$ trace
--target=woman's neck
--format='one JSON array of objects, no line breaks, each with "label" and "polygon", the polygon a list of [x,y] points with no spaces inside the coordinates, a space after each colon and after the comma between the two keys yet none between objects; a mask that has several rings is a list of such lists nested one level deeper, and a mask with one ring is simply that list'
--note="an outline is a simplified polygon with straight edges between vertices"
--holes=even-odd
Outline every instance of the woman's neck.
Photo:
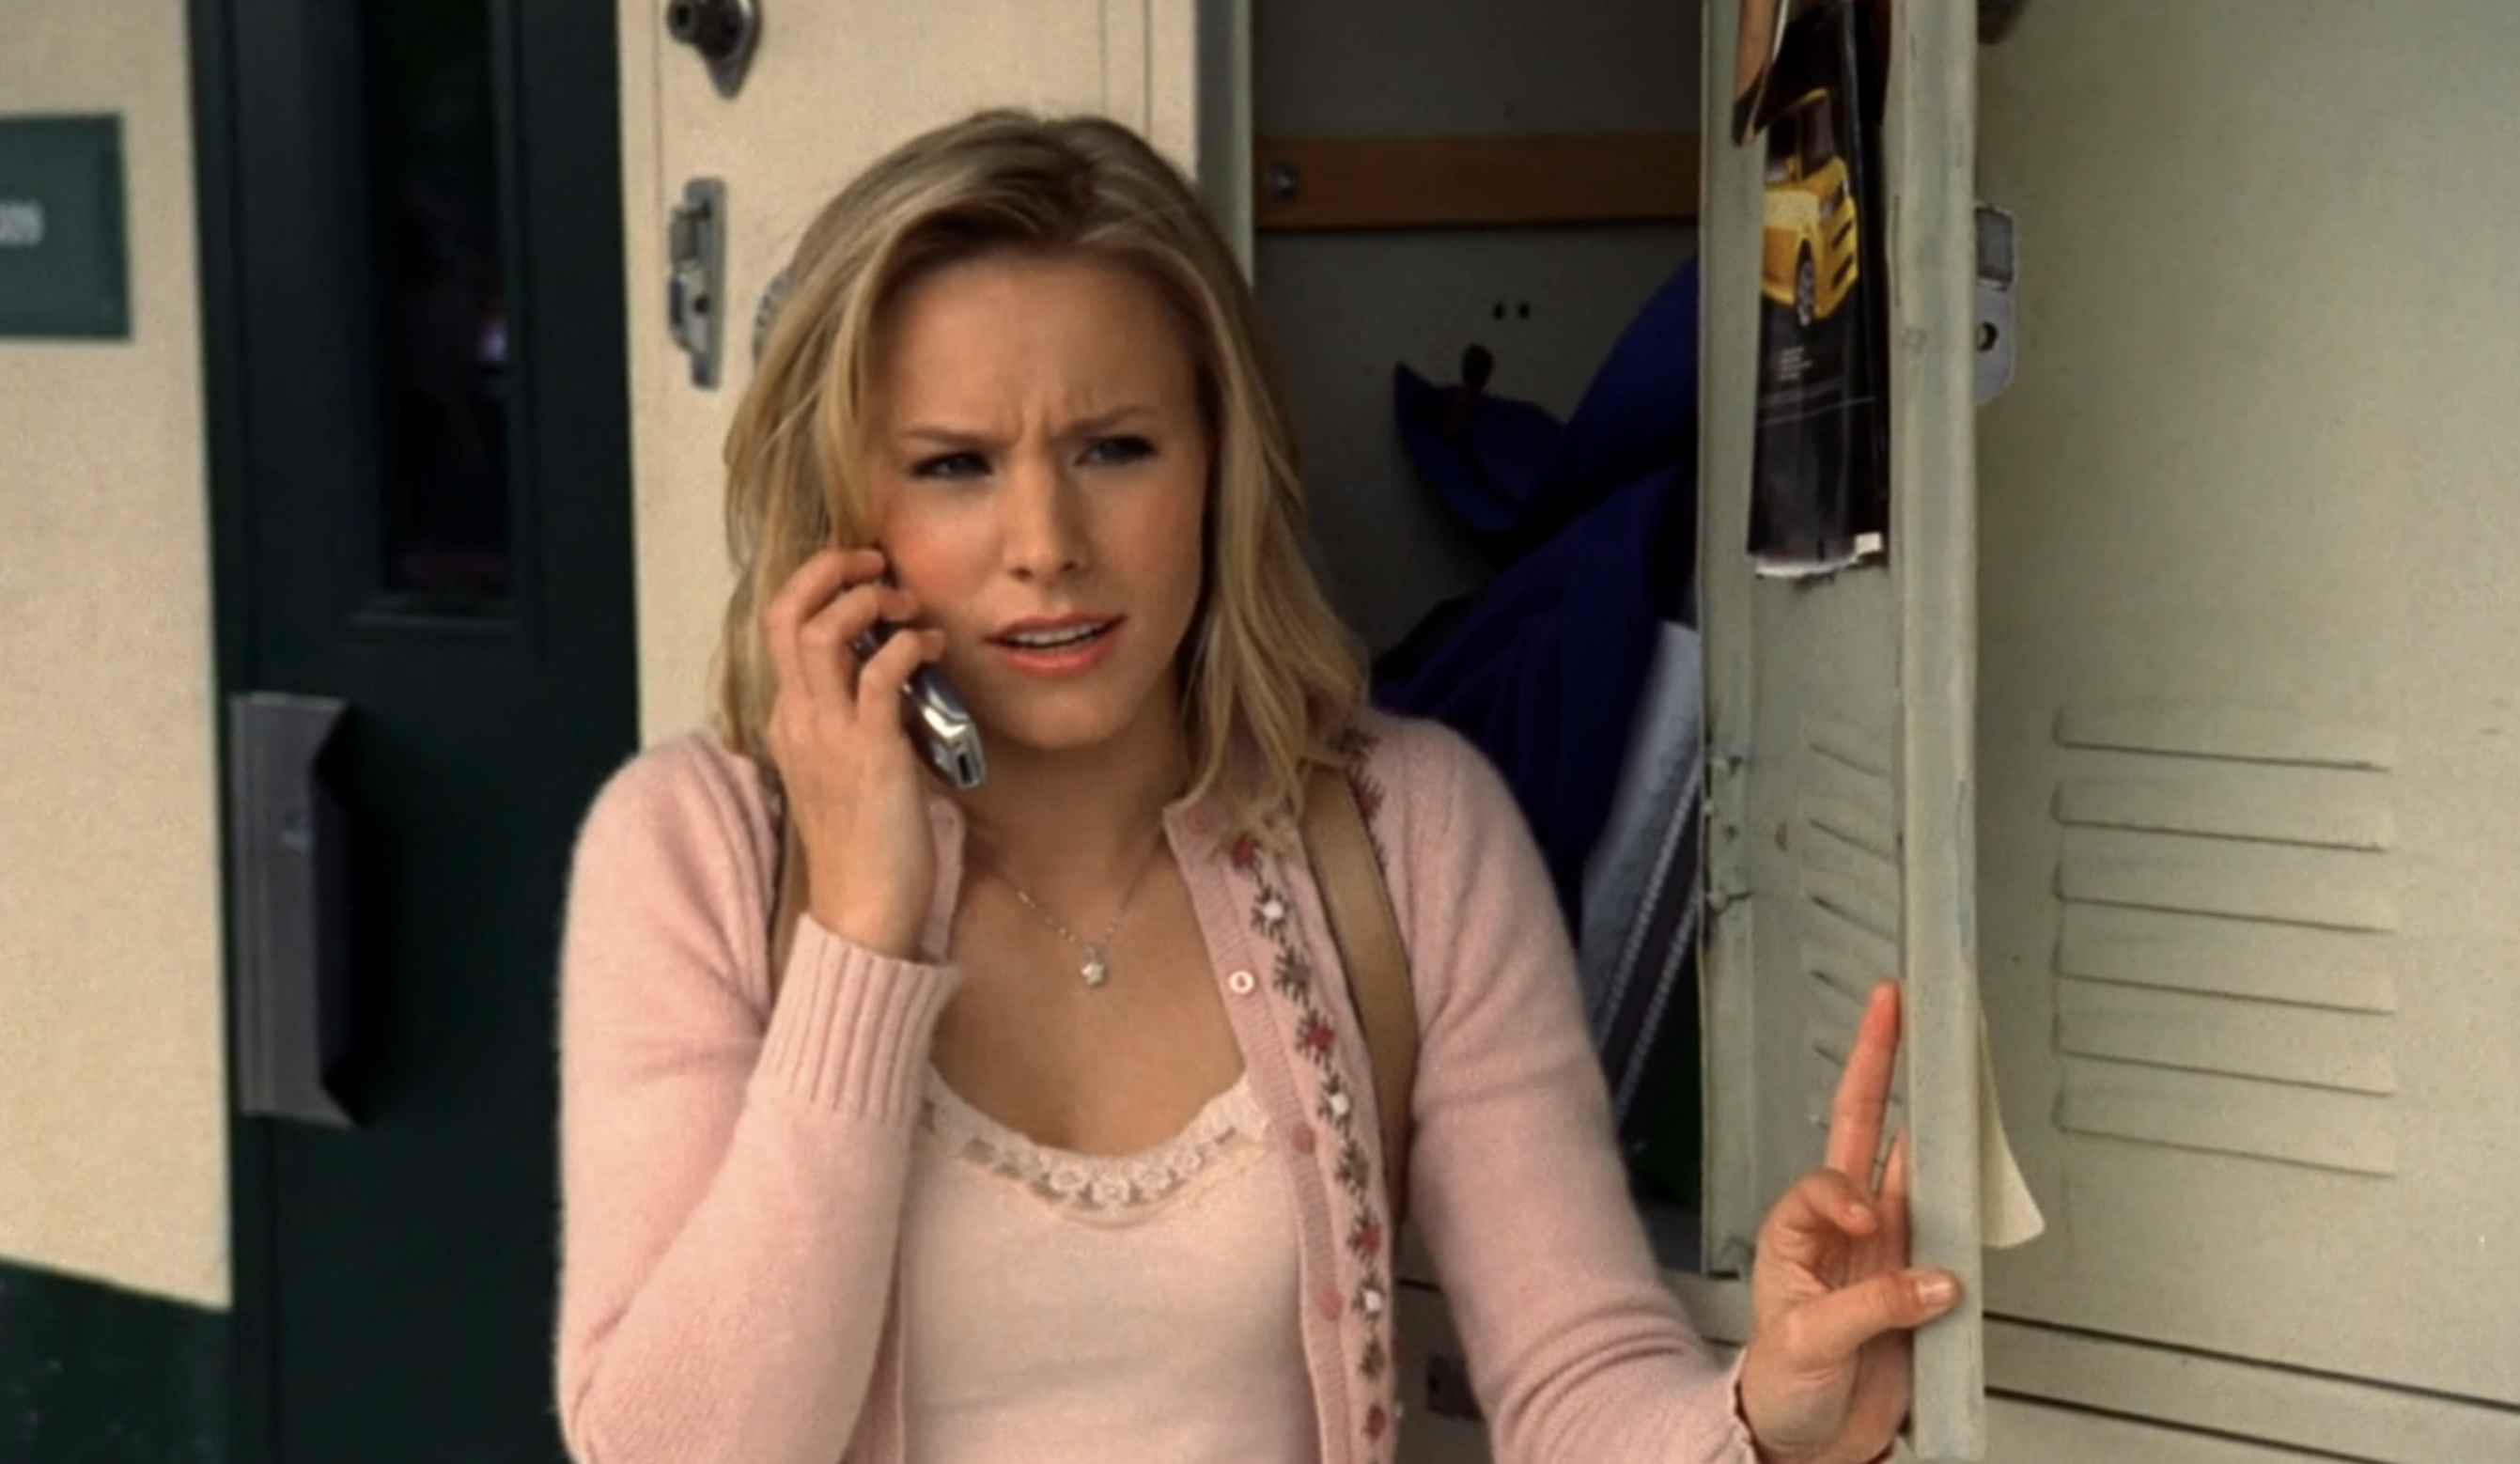
[{"label": "woman's neck", "polygon": [[1175,716],[1148,717],[1110,742],[1089,749],[1049,753],[1012,746],[988,748],[989,773],[985,784],[963,799],[976,862],[984,869],[1034,888],[1073,884],[1091,887],[1130,875],[1140,866],[1165,808],[1187,789],[1191,763],[1187,735]]}]

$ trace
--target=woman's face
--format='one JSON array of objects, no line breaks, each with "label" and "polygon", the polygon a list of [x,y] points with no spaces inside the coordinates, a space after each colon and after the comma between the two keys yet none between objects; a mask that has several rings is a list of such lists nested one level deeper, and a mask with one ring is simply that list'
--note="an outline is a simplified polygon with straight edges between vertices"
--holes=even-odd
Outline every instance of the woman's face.
[{"label": "woman's face", "polygon": [[948,633],[942,666],[991,742],[1052,754],[1177,733],[1174,666],[1201,595],[1203,524],[1211,454],[1182,326],[1153,288],[1122,266],[1089,257],[1003,254],[953,264],[920,278],[890,303],[881,324],[863,427],[878,537],[899,581],[922,602],[921,621]]}]

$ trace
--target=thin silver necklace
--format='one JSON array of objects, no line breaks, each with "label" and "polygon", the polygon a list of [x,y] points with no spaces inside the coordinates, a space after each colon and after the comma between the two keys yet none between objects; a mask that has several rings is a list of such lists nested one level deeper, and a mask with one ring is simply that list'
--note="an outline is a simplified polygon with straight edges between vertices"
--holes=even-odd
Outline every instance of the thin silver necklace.
[{"label": "thin silver necklace", "polygon": [[1022,905],[1043,924],[1077,949],[1085,957],[1077,971],[1087,987],[1100,988],[1110,980],[1109,948],[1164,841],[1159,834],[1149,846],[1117,910],[1095,941],[1087,942],[1050,913],[1033,896],[1002,869],[999,874]]}]

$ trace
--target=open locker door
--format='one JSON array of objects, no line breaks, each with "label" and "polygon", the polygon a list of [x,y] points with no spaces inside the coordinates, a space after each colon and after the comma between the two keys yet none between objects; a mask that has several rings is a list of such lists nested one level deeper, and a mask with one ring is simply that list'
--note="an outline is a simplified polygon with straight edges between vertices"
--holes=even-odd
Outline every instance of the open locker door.
[{"label": "open locker door", "polygon": [[1888,977],[1905,984],[1904,1056],[1893,1120],[1910,1132],[1915,1260],[1958,1273],[1966,1292],[1961,1309],[1917,1337],[1912,1449],[1923,1460],[1970,1460],[1984,1455],[1980,1284],[1979,999],[1975,967],[1972,789],[1975,652],[1973,324],[1974,11],[1969,5],[1892,0],[1877,191],[1885,243],[1888,421],[1886,551],[1826,572],[1784,577],[1759,572],[1749,554],[1764,329],[1814,315],[1771,183],[1820,175],[1812,154],[1733,140],[1739,36],[1765,0],[1712,0],[1706,27],[1701,612],[1707,660],[1709,917],[1706,938],[1707,1267],[1746,1273],[1761,1216],[1799,1173],[1821,1163],[1830,1097],[1868,990]]}]

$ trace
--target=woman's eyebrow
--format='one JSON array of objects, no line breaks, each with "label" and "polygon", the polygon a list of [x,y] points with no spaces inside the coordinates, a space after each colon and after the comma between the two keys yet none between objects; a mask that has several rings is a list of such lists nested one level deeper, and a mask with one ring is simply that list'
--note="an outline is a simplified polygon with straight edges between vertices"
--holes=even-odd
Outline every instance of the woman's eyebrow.
[{"label": "woman's eyebrow", "polygon": [[903,429],[896,435],[901,440],[947,450],[971,450],[994,446],[993,440],[984,434],[926,424],[916,424]]},{"label": "woman's eyebrow", "polygon": [[[932,423],[916,423],[900,429],[894,435],[901,441],[947,450],[978,450],[1000,446],[998,439],[985,432],[954,428]],[[1151,404],[1132,403],[1101,411],[1065,424],[1058,434],[1063,439],[1103,435],[1128,425],[1160,415]]]},{"label": "woman's eyebrow", "polygon": [[1132,423],[1158,415],[1154,407],[1147,404],[1131,403],[1100,412],[1072,423],[1066,430],[1065,435],[1072,437],[1086,437],[1102,435]]}]

